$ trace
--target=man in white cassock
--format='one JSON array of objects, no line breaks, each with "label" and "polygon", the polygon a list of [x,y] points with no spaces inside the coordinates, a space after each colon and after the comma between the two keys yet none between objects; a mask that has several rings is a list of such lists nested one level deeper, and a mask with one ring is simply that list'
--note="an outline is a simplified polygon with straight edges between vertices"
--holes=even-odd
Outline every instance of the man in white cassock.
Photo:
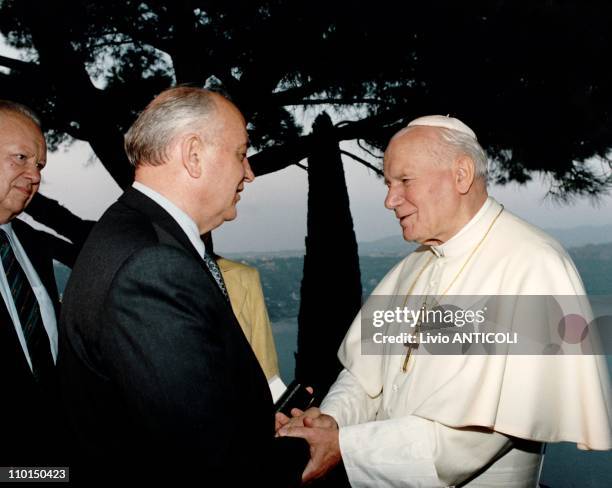
[{"label": "man in white cassock", "polygon": [[[576,443],[580,449],[606,450],[612,448],[609,375],[601,355],[430,355],[364,354],[362,350],[362,325],[359,313],[340,347],[339,356],[344,368],[321,405],[289,419],[277,416],[278,434],[307,438],[311,446],[311,460],[303,475],[304,482],[322,476],[342,460],[352,487],[425,487],[457,485],[519,487],[537,486],[544,443],[566,441]],[[373,295],[441,296],[446,295],[585,295],[583,284],[570,257],[552,237],[515,216],[487,194],[487,158],[473,131],[456,118],[429,116],[416,119],[392,138],[384,155],[384,173],[388,191],[385,206],[395,212],[406,240],[419,242],[422,246],[396,265],[374,290]],[[588,304],[580,312],[586,318],[591,313]]]}]

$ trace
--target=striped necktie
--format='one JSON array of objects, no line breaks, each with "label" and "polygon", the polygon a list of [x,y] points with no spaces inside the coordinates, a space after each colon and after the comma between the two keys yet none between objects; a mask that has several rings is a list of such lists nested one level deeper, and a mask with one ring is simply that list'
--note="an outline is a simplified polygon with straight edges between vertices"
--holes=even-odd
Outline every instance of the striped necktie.
[{"label": "striped necktie", "polygon": [[207,266],[210,271],[223,294],[229,303],[229,297],[224,281],[223,277],[216,261],[212,255],[206,250],[204,254],[204,260]]},{"label": "striped necktie", "polygon": [[4,230],[0,229],[0,255],[6,276],[21,325],[26,344],[31,361],[33,373],[36,380],[40,381],[52,373],[54,365],[48,336],[44,327],[37,299],[24,271],[17,259]]}]

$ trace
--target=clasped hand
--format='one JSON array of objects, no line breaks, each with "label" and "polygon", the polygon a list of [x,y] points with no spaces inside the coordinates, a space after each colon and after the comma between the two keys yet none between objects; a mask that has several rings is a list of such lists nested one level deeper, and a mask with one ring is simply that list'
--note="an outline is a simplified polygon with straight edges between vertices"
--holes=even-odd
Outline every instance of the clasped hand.
[{"label": "clasped hand", "polygon": [[337,423],[331,416],[324,414],[315,406],[305,411],[296,408],[292,409],[290,418],[281,413],[276,413],[276,435],[303,438],[310,444],[310,459],[302,475],[302,482],[306,483],[323,476],[339,463],[341,456],[339,445],[339,431]]}]

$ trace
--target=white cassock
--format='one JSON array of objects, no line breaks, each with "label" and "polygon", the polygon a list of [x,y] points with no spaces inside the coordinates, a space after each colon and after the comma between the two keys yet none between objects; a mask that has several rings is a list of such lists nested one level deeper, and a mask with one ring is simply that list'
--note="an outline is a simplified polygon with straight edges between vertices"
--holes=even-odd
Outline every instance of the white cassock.
[{"label": "white cassock", "polygon": [[[468,481],[467,486],[536,487],[541,465],[541,443],[565,441],[574,442],[582,449],[611,450],[611,412],[609,375],[602,355],[413,355],[406,372],[402,371],[403,355],[362,355],[361,312],[356,318],[337,353],[344,368],[321,405],[321,410],[335,418],[340,428],[339,438],[343,461],[352,487],[416,487],[449,486]],[[493,198],[488,198],[482,208],[460,232],[440,246],[419,248],[392,269],[374,291],[372,295],[403,295],[414,284],[412,295],[440,295],[454,279],[449,295],[585,295],[583,284],[570,257],[554,239],[505,210]],[[576,311],[587,317],[592,313],[588,310]],[[476,247],[475,252],[464,269],[459,272]]]}]

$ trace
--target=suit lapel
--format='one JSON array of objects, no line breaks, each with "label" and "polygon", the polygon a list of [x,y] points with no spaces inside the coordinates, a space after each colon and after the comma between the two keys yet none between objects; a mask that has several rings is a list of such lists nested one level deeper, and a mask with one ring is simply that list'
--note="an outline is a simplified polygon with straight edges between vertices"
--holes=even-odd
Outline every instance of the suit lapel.
[{"label": "suit lapel", "polygon": [[119,201],[143,214],[159,228],[157,229],[161,229],[166,233],[166,238],[170,237],[181,247],[189,252],[200,261],[203,260],[187,236],[179,225],[169,213],[153,200],[141,192],[131,187],[120,197]]},{"label": "suit lapel", "polygon": [[[23,351],[13,322],[5,302],[0,297],[0,353],[2,357],[0,363],[8,365],[3,367],[5,373],[9,372],[24,381],[33,381],[33,377],[28,363]],[[26,224],[16,219],[12,223],[12,227],[34,268],[50,297],[57,313],[58,309],[58,295],[53,276],[49,277],[48,271],[44,265],[44,261],[41,255],[43,250],[36,248],[35,237],[35,231]]]},{"label": "suit lapel", "polygon": [[222,302],[228,304],[212,274],[204,262],[202,258],[185,233],[173,217],[162,207],[153,200],[141,192],[131,187],[120,197],[119,202],[145,215],[152,223],[156,231],[161,243],[181,248],[192,254],[214,285],[213,289],[217,290],[218,294],[218,299]]},{"label": "suit lapel", "polygon": [[120,197],[119,202],[142,214],[151,221],[161,243],[182,248],[192,254],[205,272],[212,284],[211,288],[216,295],[210,298],[214,303],[216,307],[220,307],[225,318],[220,320],[219,326],[228,327],[233,335],[232,347],[242,351],[241,353],[253,371],[259,370],[259,374],[254,373],[260,383],[261,391],[266,397],[271,406],[272,401],[264,373],[238,321],[230,303],[223,294],[212,274],[185,233],[171,215],[149,197],[134,188],[130,188]]},{"label": "suit lapel", "polygon": [[20,343],[15,328],[4,301],[0,297],[0,365],[2,365],[2,370],[0,373],[0,377],[5,374],[17,375],[22,378],[28,378],[33,380],[33,377]]}]

